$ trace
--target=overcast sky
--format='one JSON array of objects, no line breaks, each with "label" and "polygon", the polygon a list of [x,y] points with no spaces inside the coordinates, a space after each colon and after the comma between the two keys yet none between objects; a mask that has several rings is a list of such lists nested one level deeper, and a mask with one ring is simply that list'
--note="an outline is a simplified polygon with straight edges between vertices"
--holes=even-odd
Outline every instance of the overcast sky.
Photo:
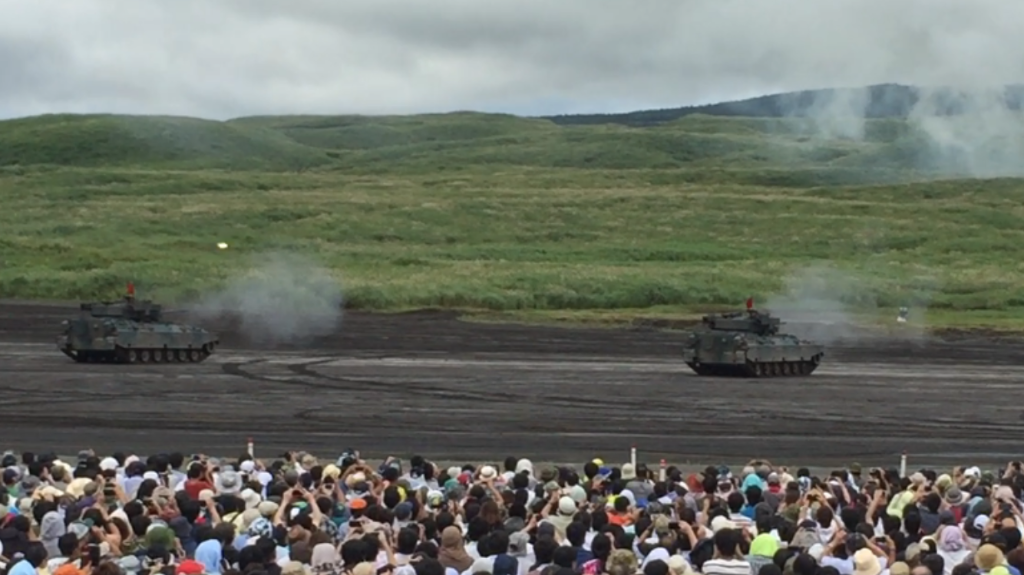
[{"label": "overcast sky", "polygon": [[103,112],[180,114],[222,119],[252,114],[409,113],[470,109],[528,114],[623,111],[734,99],[782,90],[881,83],[1016,83],[1024,81],[1024,44],[1019,39],[1024,20],[1022,0],[91,0],[0,0],[0,117],[56,112]]}]

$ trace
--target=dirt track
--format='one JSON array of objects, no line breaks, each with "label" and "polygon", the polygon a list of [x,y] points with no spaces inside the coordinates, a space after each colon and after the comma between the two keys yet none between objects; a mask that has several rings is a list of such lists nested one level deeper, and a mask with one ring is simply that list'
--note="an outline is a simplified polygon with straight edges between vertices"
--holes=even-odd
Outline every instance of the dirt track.
[{"label": "dirt track", "polygon": [[1017,433],[1024,418],[1021,341],[960,337],[922,342],[883,339],[830,347],[822,367],[810,377],[762,381],[699,378],[677,360],[681,334],[657,330],[568,329],[467,323],[443,312],[388,316],[348,313],[340,332],[301,349],[256,349],[225,326],[219,326],[223,347],[204,364],[177,366],[76,365],[53,345],[60,321],[73,309],[31,305],[0,305],[0,429],[4,447],[72,453],[83,447],[146,452],[173,449],[229,454],[241,451],[249,435],[265,457],[295,447],[329,457],[351,445],[373,455],[417,453],[444,460],[500,459],[512,455],[547,461],[578,461],[595,456],[623,461],[634,443],[645,461],[737,463],[755,457],[814,466],[847,463],[895,465],[900,451],[909,450],[914,462],[1002,462],[1022,455]]}]

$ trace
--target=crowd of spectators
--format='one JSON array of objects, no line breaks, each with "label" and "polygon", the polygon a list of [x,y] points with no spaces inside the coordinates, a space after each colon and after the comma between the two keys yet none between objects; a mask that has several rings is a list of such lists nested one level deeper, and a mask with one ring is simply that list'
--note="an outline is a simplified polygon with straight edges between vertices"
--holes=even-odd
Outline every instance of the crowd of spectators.
[{"label": "crowd of spectators", "polygon": [[229,460],[172,453],[146,457],[80,452],[76,461],[63,461],[51,454],[3,454],[3,491],[0,498],[0,570],[5,575],[197,575],[201,574],[294,575],[788,575],[1021,575],[1024,565],[1021,464],[1013,462],[997,472],[983,472],[977,467],[915,471],[904,477],[895,469],[862,469],[854,464],[821,477],[755,460],[740,469],[709,467],[698,473],[628,464],[610,466],[597,459],[575,468],[537,468],[527,459],[508,458],[500,465],[440,467],[421,457],[370,465],[351,449],[327,464],[306,453],[287,454],[269,463],[246,456]]}]

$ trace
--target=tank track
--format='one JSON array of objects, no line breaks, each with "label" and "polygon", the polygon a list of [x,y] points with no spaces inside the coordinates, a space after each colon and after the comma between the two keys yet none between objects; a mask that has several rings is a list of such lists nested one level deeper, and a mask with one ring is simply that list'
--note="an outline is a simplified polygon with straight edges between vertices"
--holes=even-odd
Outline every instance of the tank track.
[{"label": "tank track", "polygon": [[810,360],[778,362],[765,362],[757,363],[749,361],[744,365],[702,364],[695,362],[687,362],[688,366],[696,373],[701,376],[757,378],[790,377],[799,377],[808,376],[815,371],[820,364],[820,357],[816,357]]},{"label": "tank track", "polygon": [[118,348],[112,351],[78,350],[67,348],[60,349],[63,353],[78,363],[161,364],[201,363],[213,354],[214,344],[208,344],[199,348],[177,349],[161,349]]}]

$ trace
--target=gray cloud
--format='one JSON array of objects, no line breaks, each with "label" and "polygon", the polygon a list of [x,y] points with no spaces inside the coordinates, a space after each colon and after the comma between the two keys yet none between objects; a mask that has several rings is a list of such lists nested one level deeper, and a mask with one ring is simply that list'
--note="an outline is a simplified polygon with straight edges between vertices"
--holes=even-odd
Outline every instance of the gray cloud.
[{"label": "gray cloud", "polygon": [[0,113],[6,117],[51,112],[171,113],[217,118],[264,113],[402,113],[464,109],[537,113],[620,111],[640,107],[668,107],[781,90],[892,82],[973,86],[1020,82],[1024,77],[1024,46],[1016,39],[1024,16],[1024,3],[1007,0],[562,0],[343,0],[74,0],[0,0]]}]

